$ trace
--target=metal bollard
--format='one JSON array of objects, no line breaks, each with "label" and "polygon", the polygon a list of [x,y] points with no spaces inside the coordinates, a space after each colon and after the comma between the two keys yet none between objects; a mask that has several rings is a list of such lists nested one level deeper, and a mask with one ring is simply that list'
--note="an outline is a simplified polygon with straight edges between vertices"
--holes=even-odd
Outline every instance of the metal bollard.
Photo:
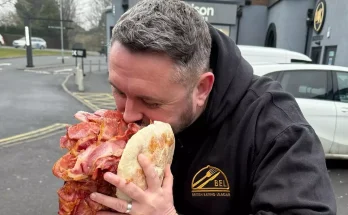
[{"label": "metal bollard", "polygon": [[77,70],[79,69],[80,65],[78,62],[75,69],[74,77],[75,75],[75,84],[78,85],[78,78],[76,77],[78,76],[77,72],[78,74]]},{"label": "metal bollard", "polygon": [[78,86],[78,90],[80,91],[84,91],[84,86],[83,79],[84,77],[83,72],[81,68],[80,69],[78,64],[78,67],[76,69],[75,82]]},{"label": "metal bollard", "polygon": [[90,72],[92,72],[92,63],[90,59]]},{"label": "metal bollard", "polygon": [[101,64],[100,60],[98,60],[98,64],[99,72],[101,72]]}]

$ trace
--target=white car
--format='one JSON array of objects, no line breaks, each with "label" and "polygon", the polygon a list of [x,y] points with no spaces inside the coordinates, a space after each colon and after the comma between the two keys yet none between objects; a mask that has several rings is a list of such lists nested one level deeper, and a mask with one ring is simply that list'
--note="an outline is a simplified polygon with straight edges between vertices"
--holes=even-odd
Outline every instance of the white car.
[{"label": "white car", "polygon": [[[47,48],[47,44],[45,40],[41,38],[37,37],[31,37],[31,42],[33,50],[34,49],[43,49]],[[26,42],[25,37],[23,37],[17,40],[14,40],[12,44],[14,48],[25,48],[26,46]]]},{"label": "white car", "polygon": [[265,64],[288,63],[312,63],[312,61],[308,56],[301,53],[296,52],[280,48],[261,47],[259,46],[237,45],[240,50],[242,55],[246,60],[252,64]]},{"label": "white car", "polygon": [[0,46],[4,46],[5,44],[5,42],[3,37],[0,33]]},{"label": "white car", "polygon": [[319,137],[323,146],[327,158],[331,158],[348,159],[348,68],[344,67],[312,64],[273,64],[265,65],[251,65],[254,69],[254,74],[260,76],[266,76],[280,82],[284,90],[292,94],[299,105],[302,112],[307,120],[314,129]]}]

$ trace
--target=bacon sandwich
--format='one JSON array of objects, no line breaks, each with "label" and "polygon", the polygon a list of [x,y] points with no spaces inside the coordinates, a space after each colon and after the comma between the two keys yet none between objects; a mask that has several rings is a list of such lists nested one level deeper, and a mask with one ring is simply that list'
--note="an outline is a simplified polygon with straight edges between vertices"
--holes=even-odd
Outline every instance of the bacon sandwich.
[{"label": "bacon sandwich", "polygon": [[106,110],[102,109],[92,113],[80,111],[75,114],[75,118],[81,121],[80,123],[67,127],[67,132],[60,140],[60,147],[69,150],[54,165],[52,169],[53,174],[64,181],[64,185],[57,191],[59,200],[59,215],[95,215],[99,210],[108,211],[113,211],[102,205],[91,200],[88,196],[93,192],[99,192],[109,196],[114,196],[126,200],[130,200],[128,196],[103,179],[103,174],[107,172],[112,172],[129,181],[134,183],[144,190],[147,189],[145,177],[136,157],[141,153],[148,157],[154,165],[157,173],[161,180],[163,181],[165,165],[171,164],[174,152],[175,144],[174,134],[170,125],[166,123],[158,121],[151,122],[149,125],[143,126],[133,123],[126,123],[123,119],[123,114],[116,110]]}]

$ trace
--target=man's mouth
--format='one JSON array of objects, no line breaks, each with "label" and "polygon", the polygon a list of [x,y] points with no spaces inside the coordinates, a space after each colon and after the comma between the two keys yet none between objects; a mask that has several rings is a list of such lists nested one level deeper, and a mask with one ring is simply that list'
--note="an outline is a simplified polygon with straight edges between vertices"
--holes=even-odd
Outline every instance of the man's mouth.
[{"label": "man's mouth", "polygon": [[142,118],[144,119],[134,122],[141,127],[145,127],[148,126],[148,125],[153,123],[153,120]]}]

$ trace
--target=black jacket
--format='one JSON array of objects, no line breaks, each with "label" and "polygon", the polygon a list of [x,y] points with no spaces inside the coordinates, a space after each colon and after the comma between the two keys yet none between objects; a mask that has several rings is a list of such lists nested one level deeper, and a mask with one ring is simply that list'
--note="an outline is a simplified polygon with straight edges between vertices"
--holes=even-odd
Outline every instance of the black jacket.
[{"label": "black jacket", "polygon": [[172,167],[174,178],[174,203],[178,213],[187,215],[194,214],[225,215],[229,214],[246,215],[252,214],[259,215],[289,214],[318,215],[331,215],[336,214],[336,204],[334,195],[327,171],[323,149],[319,139],[313,129],[305,119],[293,97],[282,89],[279,83],[264,77],[254,77],[252,67],[242,58],[239,50],[233,41],[222,33],[210,26],[212,40],[211,66],[215,76],[215,82],[206,109],[199,119],[188,128],[176,136],[176,147]]}]

